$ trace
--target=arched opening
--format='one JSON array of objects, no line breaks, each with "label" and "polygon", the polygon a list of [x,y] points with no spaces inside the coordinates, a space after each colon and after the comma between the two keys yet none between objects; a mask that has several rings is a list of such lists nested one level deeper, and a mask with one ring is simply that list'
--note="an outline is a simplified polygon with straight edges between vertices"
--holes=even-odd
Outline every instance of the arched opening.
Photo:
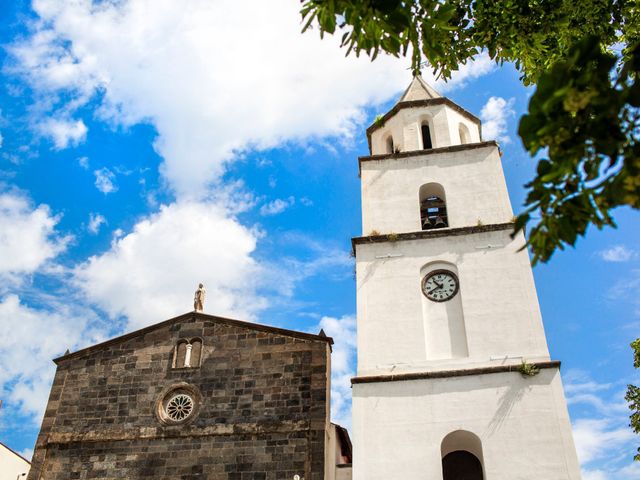
[{"label": "arched opening", "polygon": [[190,362],[190,367],[199,367],[201,363],[202,345],[202,341],[199,339],[193,339],[191,342],[192,348]]},{"label": "arched opening", "polygon": [[186,340],[182,340],[177,343],[174,352],[174,368],[181,368],[185,367],[185,362],[188,342]]},{"label": "arched opening", "polygon": [[202,354],[202,340],[199,338],[195,338],[190,341],[183,339],[179,340],[174,348],[174,355],[172,364],[173,368],[195,368],[200,367]]},{"label": "arched opening", "polygon": [[421,126],[421,130],[422,144],[424,150],[433,148],[433,144],[430,129],[428,122],[423,122]]},{"label": "arched opening", "polygon": [[476,456],[464,450],[459,450],[447,454],[442,460],[443,476],[443,480],[483,480],[482,465]]},{"label": "arched opening", "polygon": [[469,130],[467,126],[460,122],[459,126],[458,131],[459,129],[459,135],[461,144],[464,144],[471,143],[471,139]]},{"label": "arched opening", "polygon": [[390,135],[389,135],[386,140],[386,153],[390,154],[394,153],[394,146],[393,137]]},{"label": "arched opening", "polygon": [[462,430],[458,430],[447,435],[443,440],[441,446],[443,480],[484,480],[484,471],[482,447],[481,440],[474,434],[470,432]]},{"label": "arched opening", "polygon": [[419,192],[420,206],[421,226],[422,230],[427,230],[440,228],[444,228],[449,226],[444,188],[439,184],[433,183],[422,185]]}]

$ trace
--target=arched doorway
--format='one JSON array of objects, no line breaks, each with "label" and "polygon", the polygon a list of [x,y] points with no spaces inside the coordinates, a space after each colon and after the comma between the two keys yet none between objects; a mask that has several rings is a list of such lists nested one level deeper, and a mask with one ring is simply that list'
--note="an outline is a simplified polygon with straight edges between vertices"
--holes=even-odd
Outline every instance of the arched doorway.
[{"label": "arched doorway", "polygon": [[447,454],[442,460],[443,476],[443,480],[483,480],[483,469],[480,461],[476,456],[469,452],[464,450],[459,450]]}]

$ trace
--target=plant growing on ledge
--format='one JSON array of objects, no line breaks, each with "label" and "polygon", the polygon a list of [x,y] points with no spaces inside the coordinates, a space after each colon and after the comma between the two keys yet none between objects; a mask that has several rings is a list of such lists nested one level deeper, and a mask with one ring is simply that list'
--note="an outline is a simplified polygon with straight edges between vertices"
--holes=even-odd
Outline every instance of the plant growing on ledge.
[{"label": "plant growing on ledge", "polygon": [[378,236],[380,235],[380,231],[379,233],[378,231],[374,229],[369,232],[368,236]]},{"label": "plant growing on ledge", "polygon": [[384,126],[384,117],[382,114],[378,114],[375,118],[373,124],[378,128],[380,128]]},{"label": "plant growing on ledge", "polygon": [[391,242],[395,242],[398,240],[399,236],[397,233],[392,232],[388,234],[387,235],[387,239]]},{"label": "plant growing on ledge", "polygon": [[539,369],[536,365],[528,363],[526,359],[522,359],[522,362],[518,368],[518,371],[522,376],[527,377],[531,377],[536,375],[539,374]]}]

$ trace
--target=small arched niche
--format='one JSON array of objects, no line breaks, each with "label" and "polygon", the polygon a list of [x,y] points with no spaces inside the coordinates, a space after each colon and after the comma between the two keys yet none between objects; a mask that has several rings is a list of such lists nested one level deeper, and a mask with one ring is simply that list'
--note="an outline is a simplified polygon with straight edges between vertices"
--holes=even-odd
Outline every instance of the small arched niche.
[{"label": "small arched niche", "polygon": [[[425,342],[426,360],[442,360],[468,357],[468,346],[462,300],[462,293],[463,285],[457,268],[454,264],[443,261],[434,261],[423,266],[420,271],[420,286],[424,329],[425,335]],[[449,277],[447,288],[452,290],[452,295],[448,298],[434,298],[429,290],[429,279],[432,275],[436,284],[440,278]],[[457,282],[456,288],[452,288],[451,282]],[[444,287],[445,282],[439,280]]]},{"label": "small arched niche", "polygon": [[385,145],[385,153],[390,154],[394,153],[395,146],[394,144],[393,137],[390,133],[386,138],[384,143]]},{"label": "small arched niche", "polygon": [[470,132],[468,128],[464,123],[460,123],[458,129],[460,139],[460,143],[463,144],[471,143],[471,137]]},{"label": "small arched niche", "polygon": [[421,230],[426,230],[449,227],[449,223],[446,205],[446,198],[444,188],[439,183],[428,183],[420,187],[419,191]]},{"label": "small arched niche", "polygon": [[484,464],[482,448],[482,444],[479,437],[471,432],[463,430],[457,430],[446,435],[441,444],[441,452],[443,476],[443,480],[484,480]]},{"label": "small arched niche", "polygon": [[430,126],[430,122],[427,120],[423,120],[420,125],[421,140],[422,148],[423,150],[432,149],[434,144]]}]

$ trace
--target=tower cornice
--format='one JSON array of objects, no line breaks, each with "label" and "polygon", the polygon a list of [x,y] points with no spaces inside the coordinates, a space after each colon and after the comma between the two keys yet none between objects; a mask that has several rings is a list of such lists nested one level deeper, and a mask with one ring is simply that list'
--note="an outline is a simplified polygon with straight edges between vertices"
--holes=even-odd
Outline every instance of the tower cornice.
[{"label": "tower cornice", "polygon": [[352,250],[355,254],[356,246],[359,245],[373,243],[379,243],[405,241],[446,237],[499,231],[513,229],[514,227],[514,222],[505,222],[507,223],[451,228],[435,229],[403,233],[393,233],[356,237],[352,237]]},{"label": "tower cornice", "polygon": [[[522,368],[521,364],[509,364],[505,365],[487,366],[482,367],[452,370],[442,371],[416,372],[365,376],[355,377],[351,378],[351,384],[375,383],[404,381],[428,379],[435,379],[457,377],[483,375],[500,373],[519,372]],[[548,369],[552,368],[559,369],[561,365],[561,361],[552,361],[532,362],[530,365],[540,369]]]}]

